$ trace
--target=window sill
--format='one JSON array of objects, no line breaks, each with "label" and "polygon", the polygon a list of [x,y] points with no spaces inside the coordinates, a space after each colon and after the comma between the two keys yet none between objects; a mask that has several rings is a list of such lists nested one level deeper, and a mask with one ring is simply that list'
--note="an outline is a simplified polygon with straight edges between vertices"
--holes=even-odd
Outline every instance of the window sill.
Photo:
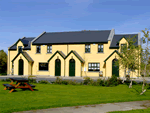
[{"label": "window sill", "polygon": [[48,54],[53,54],[51,53],[45,53]]},{"label": "window sill", "polygon": [[[88,54],[89,53],[84,53],[84,54]],[[90,53],[92,52],[88,52]]]},{"label": "window sill", "polygon": [[48,70],[38,70],[38,72],[45,71],[43,72],[48,72]]},{"label": "window sill", "polygon": [[42,54],[40,53],[34,53],[37,54]]},{"label": "window sill", "polygon": [[99,71],[86,71],[88,72],[92,72],[99,73]]},{"label": "window sill", "polygon": [[104,52],[96,52],[99,53],[103,53],[104,55]]}]

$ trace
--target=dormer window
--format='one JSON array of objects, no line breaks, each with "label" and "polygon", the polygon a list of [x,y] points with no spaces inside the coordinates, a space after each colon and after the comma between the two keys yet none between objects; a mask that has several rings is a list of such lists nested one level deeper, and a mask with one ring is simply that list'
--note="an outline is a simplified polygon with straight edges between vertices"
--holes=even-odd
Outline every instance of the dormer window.
[{"label": "dormer window", "polygon": [[85,53],[90,53],[90,44],[86,44],[85,47]]},{"label": "dormer window", "polygon": [[18,46],[18,53],[21,53],[22,51],[22,46]]},{"label": "dormer window", "polygon": [[121,44],[121,52],[123,52],[123,49],[127,47],[127,44]]},{"label": "dormer window", "polygon": [[41,50],[40,46],[36,46],[36,53],[40,53],[41,51]]}]

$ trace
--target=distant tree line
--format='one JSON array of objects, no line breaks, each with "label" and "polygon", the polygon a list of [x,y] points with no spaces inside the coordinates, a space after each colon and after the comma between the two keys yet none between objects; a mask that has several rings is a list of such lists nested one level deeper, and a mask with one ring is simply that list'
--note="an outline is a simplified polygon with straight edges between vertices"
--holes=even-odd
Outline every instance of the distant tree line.
[{"label": "distant tree line", "polygon": [[7,75],[7,56],[6,52],[3,51],[5,50],[0,50],[0,75]]}]

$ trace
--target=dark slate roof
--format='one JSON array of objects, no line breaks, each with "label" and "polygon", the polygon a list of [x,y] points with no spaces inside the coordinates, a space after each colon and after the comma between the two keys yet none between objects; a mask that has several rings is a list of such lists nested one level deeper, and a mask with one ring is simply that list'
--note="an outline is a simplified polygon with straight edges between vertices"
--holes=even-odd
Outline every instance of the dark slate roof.
[{"label": "dark slate roof", "polygon": [[20,52],[22,53],[18,53],[12,61],[12,62],[20,55],[18,54],[22,54],[28,61],[29,62],[34,62],[32,58],[30,57],[28,53],[24,52]]},{"label": "dark slate roof", "polygon": [[59,44],[64,43],[62,44],[71,43],[83,43],[98,42],[108,42],[108,38],[111,30],[102,30],[100,31],[82,31],[66,32],[47,32],[42,35],[34,41],[33,42],[32,44],[35,45],[42,44],[40,45],[45,44],[45,45],[48,44]]},{"label": "dark slate roof", "polygon": [[30,43],[35,37],[26,37],[22,39],[20,39],[12,46],[11,46],[9,50],[16,50],[18,48],[16,46],[19,40],[23,43],[25,47],[24,46],[23,50],[30,50],[31,49],[30,44]]},{"label": "dark slate roof", "polygon": [[138,34],[123,34],[119,35],[114,35],[113,39],[111,43],[110,48],[119,48],[119,46],[118,42],[119,42],[121,38],[125,37],[127,39],[130,35],[130,39],[131,38],[136,35],[135,39],[137,40],[134,44],[134,45],[138,45]]}]

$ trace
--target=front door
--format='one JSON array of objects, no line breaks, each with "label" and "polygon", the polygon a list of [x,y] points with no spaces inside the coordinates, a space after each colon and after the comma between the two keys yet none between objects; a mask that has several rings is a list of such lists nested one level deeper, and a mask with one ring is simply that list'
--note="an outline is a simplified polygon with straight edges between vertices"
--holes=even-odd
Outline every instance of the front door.
[{"label": "front door", "polygon": [[112,59],[112,76],[115,75],[113,76],[119,77],[119,66],[115,65],[115,63],[117,60],[118,59],[114,59],[113,61]]},{"label": "front door", "polygon": [[61,63],[60,59],[56,59],[55,62],[55,76],[60,76],[61,72]]},{"label": "front door", "polygon": [[23,75],[24,67],[24,63],[22,59],[20,59],[19,62],[18,71],[18,75]]},{"label": "front door", "polygon": [[70,59],[69,64],[69,76],[75,76],[75,60],[74,59]]}]

